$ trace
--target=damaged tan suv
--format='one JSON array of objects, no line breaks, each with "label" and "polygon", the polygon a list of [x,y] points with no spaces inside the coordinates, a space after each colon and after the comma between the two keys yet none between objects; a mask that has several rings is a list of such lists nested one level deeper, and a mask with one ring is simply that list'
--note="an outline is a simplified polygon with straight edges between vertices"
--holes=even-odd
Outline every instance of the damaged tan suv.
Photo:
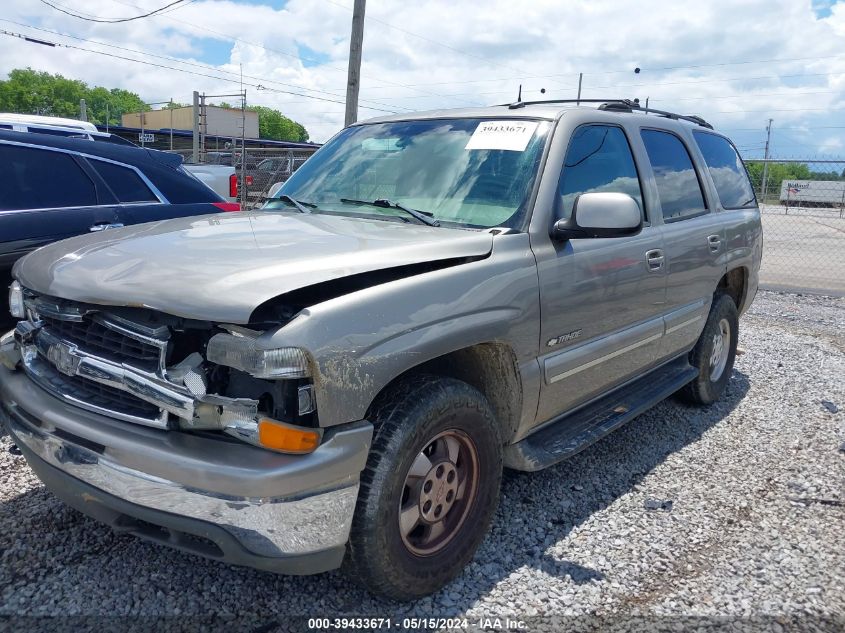
[{"label": "damaged tan suv", "polygon": [[397,116],[359,123],[343,130],[306,162],[262,208],[251,211],[168,220],[73,238],[35,251],[16,265],[9,306],[19,322],[0,344],[2,417],[33,470],[60,499],[124,532],[220,560],[288,574],[317,573],[341,566],[373,592],[398,599],[414,599],[441,588],[471,560],[495,513],[503,467],[534,471],[562,461],[673,393],[703,406],[719,398],[731,376],[740,316],[755,296],[762,244],[759,210],[742,163],[731,142],[697,117],[642,109],[632,101],[542,102]]}]

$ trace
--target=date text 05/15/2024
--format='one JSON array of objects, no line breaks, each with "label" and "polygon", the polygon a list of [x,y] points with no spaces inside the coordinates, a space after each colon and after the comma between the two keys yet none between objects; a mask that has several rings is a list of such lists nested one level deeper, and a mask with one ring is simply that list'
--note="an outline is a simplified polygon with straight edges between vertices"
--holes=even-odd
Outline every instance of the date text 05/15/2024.
[{"label": "date text 05/15/2024", "polygon": [[400,620],[387,617],[375,617],[321,618],[309,618],[308,623],[309,630],[339,630],[360,629],[371,630],[375,629],[420,630],[493,630],[526,630],[527,626],[525,622],[517,619],[494,617],[462,618],[434,617],[407,617]]}]

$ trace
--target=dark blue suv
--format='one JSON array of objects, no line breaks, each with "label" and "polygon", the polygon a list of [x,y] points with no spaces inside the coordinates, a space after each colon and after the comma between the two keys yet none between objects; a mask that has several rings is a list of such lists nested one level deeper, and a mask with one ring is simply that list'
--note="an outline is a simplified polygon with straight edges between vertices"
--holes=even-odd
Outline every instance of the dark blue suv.
[{"label": "dark blue suv", "polygon": [[[239,210],[238,205],[226,201],[183,169],[178,155],[136,147],[94,142],[86,138],[70,138],[0,130],[0,272],[0,287],[4,288],[11,282],[11,268],[16,260],[34,249],[52,242],[88,232],[178,217]],[[0,312],[0,326],[9,319],[4,307]]]}]

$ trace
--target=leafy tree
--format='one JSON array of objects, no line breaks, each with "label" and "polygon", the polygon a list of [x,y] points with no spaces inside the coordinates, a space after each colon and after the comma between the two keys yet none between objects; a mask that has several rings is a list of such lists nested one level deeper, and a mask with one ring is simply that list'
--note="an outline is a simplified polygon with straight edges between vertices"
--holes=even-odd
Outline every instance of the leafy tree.
[{"label": "leafy tree", "polygon": [[[150,111],[150,107],[136,93],[117,88],[108,89],[100,86],[90,87],[84,82],[65,78],[61,75],[27,69],[12,69],[7,80],[0,81],[0,112],[11,112],[75,118],[79,116],[80,100],[86,99],[88,120],[96,124],[105,124],[107,116],[109,125],[120,125],[122,114]],[[290,119],[277,110],[263,106],[249,106],[249,110],[259,113],[259,137],[265,139],[299,141],[308,141],[309,135],[304,126]],[[175,103],[163,106],[169,108],[185,107],[185,104]],[[233,107],[224,101],[221,107]]]},{"label": "leafy tree", "polygon": [[91,88],[85,82],[65,78],[61,75],[37,71],[30,68],[12,70],[7,80],[0,82],[0,111],[35,114],[75,118],[79,116],[80,100],[85,98],[88,112],[88,120],[96,124],[105,124],[107,112],[110,125],[120,124],[122,114],[128,112],[148,111],[150,109],[136,93],[121,89],[109,89],[99,86]]},{"label": "leafy tree", "polygon": [[[769,190],[774,182],[779,188],[781,181],[789,179],[792,180],[804,180],[811,179],[811,172],[807,165],[802,163],[769,163],[767,171],[767,179],[769,183]],[[753,183],[758,187],[762,181],[762,176],[764,163],[749,161],[746,165]]]},{"label": "leafy tree", "polygon": [[263,139],[282,140],[301,142],[305,142],[309,139],[309,135],[304,126],[283,115],[280,111],[264,106],[248,106],[247,109],[258,113],[259,121],[259,137]]}]

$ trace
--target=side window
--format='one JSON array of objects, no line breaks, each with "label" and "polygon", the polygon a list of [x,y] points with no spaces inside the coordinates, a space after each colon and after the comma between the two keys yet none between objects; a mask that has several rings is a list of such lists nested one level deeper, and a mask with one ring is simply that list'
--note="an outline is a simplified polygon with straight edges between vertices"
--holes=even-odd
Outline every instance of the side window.
[{"label": "side window", "polygon": [[91,159],[90,163],[98,172],[120,202],[124,203],[135,202],[158,202],[158,199],[134,170],[104,161]]},{"label": "side window", "polygon": [[87,135],[82,130],[68,130],[46,127],[38,127],[28,126],[28,132],[47,135],[65,137],[86,137]]},{"label": "side window", "polygon": [[676,220],[698,215],[707,211],[701,187],[690,156],[682,141],[675,134],[653,130],[643,130],[641,134],[655,177],[664,220]]},{"label": "side window", "polygon": [[639,178],[628,141],[622,129],[614,126],[594,125],[586,125],[575,130],[568,148],[558,188],[561,208],[558,214],[562,219],[570,216],[576,198],[581,194],[591,192],[607,192],[626,193],[636,200],[642,211],[643,201]]},{"label": "side window", "polygon": [[741,159],[735,149],[727,139],[713,134],[695,131],[693,135],[703,156],[715,185],[722,206],[726,209],[738,209],[755,205],[755,197],[746,171]]},{"label": "side window", "polygon": [[70,155],[64,153],[40,149],[0,144],[0,163],[3,167],[4,178],[0,178],[0,211],[11,210],[86,206],[97,205],[96,191],[92,181]]}]

